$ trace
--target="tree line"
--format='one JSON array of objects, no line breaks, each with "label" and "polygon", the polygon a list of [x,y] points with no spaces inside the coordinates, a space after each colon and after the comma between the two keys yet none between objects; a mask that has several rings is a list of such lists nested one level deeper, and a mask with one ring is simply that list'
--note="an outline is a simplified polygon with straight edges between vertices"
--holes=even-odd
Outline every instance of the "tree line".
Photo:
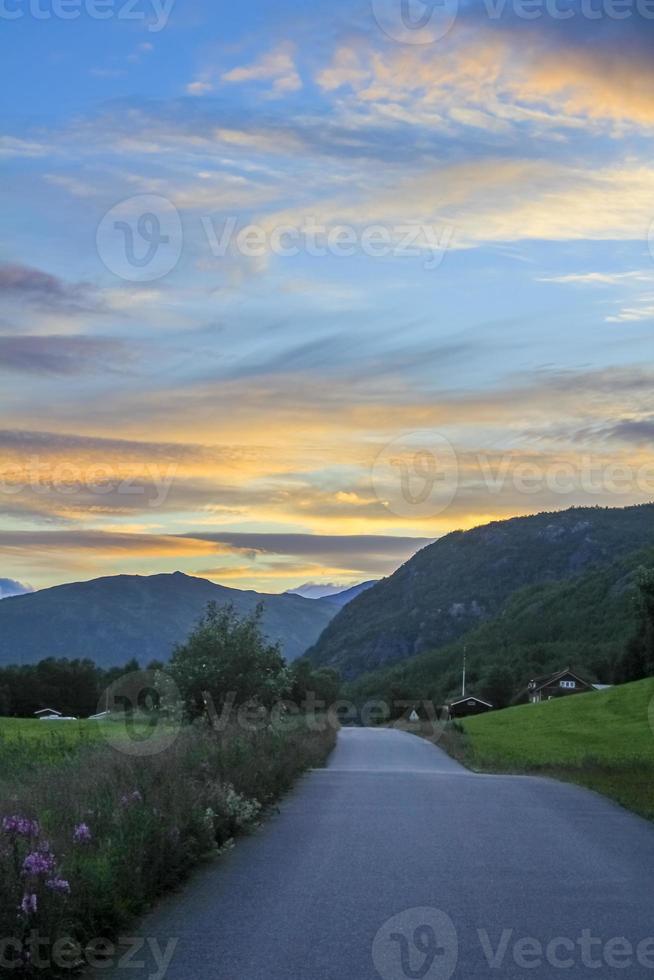
[{"label": "tree line", "polygon": [[[121,667],[102,669],[89,659],[47,658],[34,665],[12,665],[0,669],[0,716],[31,717],[38,711],[47,708],[58,710],[63,714],[84,718],[98,711],[103,692],[122,675],[139,669],[139,665],[134,659]],[[162,666],[154,663],[152,667]]]},{"label": "tree line", "polygon": [[[267,707],[280,700],[289,699],[300,705],[305,702],[309,693],[329,706],[339,697],[340,679],[335,670],[314,668],[306,659],[287,664],[278,645],[267,640],[261,628],[262,608],[241,619],[230,606],[222,607],[212,602],[185,642],[174,649],[169,665],[151,661],[144,669],[154,671],[165,670],[176,683],[189,717],[196,717],[204,711],[207,696],[218,709],[229,695],[237,705],[251,700]],[[0,716],[30,718],[41,709],[52,708],[66,715],[84,718],[104,708],[104,692],[119,678],[142,669],[135,659],[120,667],[102,669],[89,659],[47,658],[34,665],[13,665],[0,669]]]},{"label": "tree line", "polygon": [[[208,698],[218,710],[229,696],[236,705],[250,700],[266,707],[286,698],[301,706],[310,697],[329,706],[342,694],[339,674],[330,668],[315,668],[306,658],[287,664],[278,645],[268,641],[261,629],[261,609],[241,619],[232,608],[210,603],[206,612],[184,643],[175,648],[168,666],[158,662],[147,663],[146,670],[167,670],[179,689],[188,715],[195,718],[205,711]],[[31,717],[45,707],[82,718],[102,709],[104,692],[118,679],[142,668],[135,659],[119,668],[102,669],[89,659],[46,659],[35,665],[17,665],[0,668],[0,716]],[[622,683],[654,675],[654,569],[642,568],[638,570],[635,598],[637,627],[615,669],[615,682]],[[402,665],[397,665],[388,677],[364,679],[346,692],[356,698],[374,693],[392,699],[429,697],[436,700],[457,684],[458,668],[444,663],[437,673],[425,657],[423,677],[418,670],[408,685],[402,678]],[[515,695],[518,664],[510,665],[500,659],[481,668],[473,660],[469,672],[469,682],[480,695],[499,707],[507,706]],[[540,666],[537,647],[524,651],[532,669]],[[520,673],[525,671],[526,663],[520,663]]]}]

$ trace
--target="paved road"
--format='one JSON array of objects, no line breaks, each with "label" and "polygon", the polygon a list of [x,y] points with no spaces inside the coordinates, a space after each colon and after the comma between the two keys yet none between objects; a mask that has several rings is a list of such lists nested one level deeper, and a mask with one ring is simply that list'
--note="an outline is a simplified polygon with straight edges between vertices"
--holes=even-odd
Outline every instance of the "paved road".
[{"label": "paved road", "polygon": [[[240,842],[231,854],[199,874],[181,894],[171,897],[143,922],[140,932],[166,947],[171,937],[179,940],[166,980],[436,980],[483,978],[599,977],[654,978],[654,926],[654,827],[597,796],[572,786],[530,777],[481,776],[469,773],[435,747],[408,734],[387,730],[345,729],[327,769],[309,774],[260,832]],[[143,969],[118,970],[110,976],[138,979],[157,973],[150,957]]]}]

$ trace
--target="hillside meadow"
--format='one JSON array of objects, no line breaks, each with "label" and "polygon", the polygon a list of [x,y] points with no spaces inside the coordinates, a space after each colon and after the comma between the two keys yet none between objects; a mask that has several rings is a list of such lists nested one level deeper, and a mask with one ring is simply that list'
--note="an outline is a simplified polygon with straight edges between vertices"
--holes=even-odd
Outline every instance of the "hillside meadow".
[{"label": "hillside meadow", "polygon": [[576,695],[536,705],[524,705],[463,720],[457,726],[458,736],[445,738],[444,745],[475,770],[489,772],[524,772],[541,774],[572,781],[598,791],[646,817],[654,820],[654,677],[646,680],[619,686],[607,691]]}]

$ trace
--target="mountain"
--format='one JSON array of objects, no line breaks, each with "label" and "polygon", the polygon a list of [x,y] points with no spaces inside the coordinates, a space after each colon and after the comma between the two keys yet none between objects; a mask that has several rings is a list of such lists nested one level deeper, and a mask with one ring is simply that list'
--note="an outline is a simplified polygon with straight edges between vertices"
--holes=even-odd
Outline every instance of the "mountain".
[{"label": "mountain", "polygon": [[410,698],[428,698],[441,702],[460,691],[464,648],[466,653],[468,690],[497,702],[497,693],[486,689],[491,674],[499,668],[508,676],[506,687],[507,703],[534,676],[550,674],[570,664],[591,681],[609,683],[622,682],[622,660],[627,642],[638,630],[638,609],[635,600],[638,567],[654,568],[654,548],[635,551],[606,565],[594,565],[580,575],[557,582],[531,586],[518,590],[508,599],[499,615],[471,630],[455,642],[359,677],[350,684],[348,694],[356,700]]},{"label": "mountain", "polygon": [[521,588],[574,579],[596,566],[604,566],[639,549],[654,545],[654,504],[620,509],[580,508],[496,522],[468,531],[455,531],[423,549],[392,575],[352,600],[336,616],[307,655],[317,665],[337,667],[347,680],[424,652],[442,648],[500,614],[508,599]]},{"label": "mountain", "polygon": [[179,573],[143,577],[123,575],[58,586],[30,594],[4,599],[0,604],[0,665],[35,663],[47,657],[88,657],[103,667],[118,666],[135,657],[142,665],[155,659],[167,661],[175,644],[184,640],[211,600],[223,605],[231,603],[240,615],[251,613],[261,601],[264,607],[263,626],[268,638],[280,642],[287,660],[296,659],[314,642],[336,612],[334,604],[288,595],[262,595],[228,588]]},{"label": "mountain", "polygon": [[370,580],[345,589],[341,586],[307,583],[295,590],[291,590],[285,594],[294,595],[301,595],[306,598],[313,599],[321,599],[334,605],[340,609],[362,592],[376,584],[376,580]]}]

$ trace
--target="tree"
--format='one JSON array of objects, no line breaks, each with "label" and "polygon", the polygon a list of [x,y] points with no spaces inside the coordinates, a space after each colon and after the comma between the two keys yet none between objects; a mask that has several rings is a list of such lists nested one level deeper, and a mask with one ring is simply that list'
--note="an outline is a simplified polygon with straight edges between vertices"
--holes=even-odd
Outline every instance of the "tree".
[{"label": "tree", "polygon": [[616,679],[618,683],[642,679],[654,675],[654,569],[639,567],[636,579],[638,590],[636,594],[637,613],[639,622],[637,633],[629,640],[623,657],[616,671]]},{"label": "tree", "polygon": [[0,686],[0,717],[10,715],[12,710],[11,690],[6,686]]},{"label": "tree", "polygon": [[300,705],[313,698],[319,702],[324,702],[325,706],[329,706],[339,699],[341,684],[340,675],[336,670],[329,668],[321,668],[315,669],[309,660],[301,658],[293,663],[289,669],[290,677],[290,699]]},{"label": "tree", "polygon": [[515,692],[515,685],[511,671],[505,667],[498,665],[490,668],[483,678],[480,689],[481,697],[498,708],[506,707],[510,703]]},{"label": "tree", "polygon": [[229,696],[234,706],[253,701],[268,707],[285,695],[289,686],[289,674],[278,645],[270,643],[263,634],[261,628],[262,605],[249,617],[240,619],[231,606],[219,607],[214,601],[208,604],[206,613],[193,630],[185,643],[175,648],[170,665],[170,673],[177,684],[190,716],[198,716],[204,712],[205,695],[210,695],[216,710],[220,710]]}]

